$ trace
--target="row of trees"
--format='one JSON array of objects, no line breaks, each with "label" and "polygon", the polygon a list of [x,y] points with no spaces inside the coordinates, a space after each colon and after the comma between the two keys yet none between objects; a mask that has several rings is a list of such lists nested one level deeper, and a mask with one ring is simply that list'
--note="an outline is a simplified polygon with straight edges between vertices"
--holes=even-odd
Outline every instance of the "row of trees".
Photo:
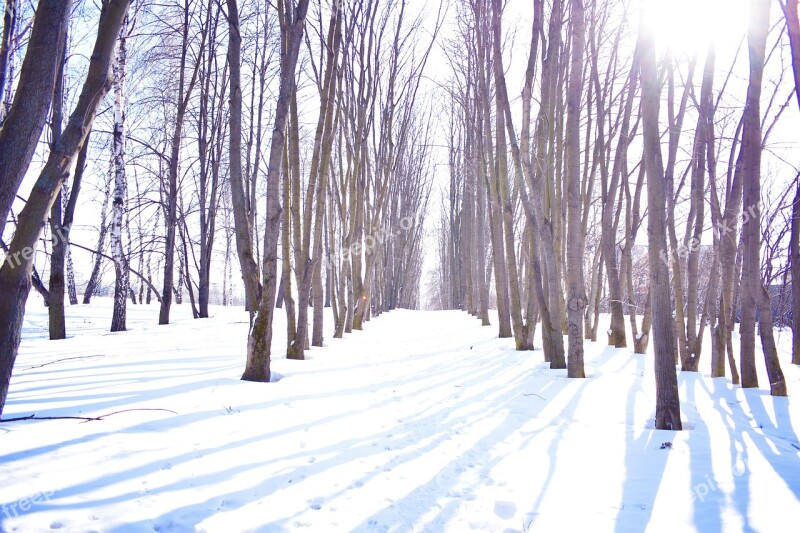
[{"label": "row of trees", "polygon": [[[18,2],[8,0],[3,46],[9,45],[9,57],[25,57],[17,74],[6,68],[15,97],[0,131],[3,221],[9,244],[0,275],[0,410],[4,402],[19,343],[25,306],[37,260],[36,247],[45,232],[53,245],[39,266],[50,273],[49,284],[34,276],[34,285],[48,300],[51,339],[65,338],[64,306],[68,251],[78,246],[94,253],[84,297],[86,304],[100,284],[103,260],[113,265],[114,297],[111,331],[125,331],[128,305],[158,300],[160,324],[169,324],[173,304],[187,297],[195,318],[209,317],[212,280],[223,282],[223,303],[233,303],[233,287],[243,287],[244,304],[251,317],[244,380],[269,381],[274,314],[280,309],[287,314],[287,357],[301,360],[309,346],[322,346],[324,307],[331,308],[337,337],[359,328],[372,317],[396,307],[419,307],[423,254],[423,226],[433,177],[431,111],[420,96],[421,76],[442,20],[437,16],[432,33],[404,2],[340,1],[333,2],[238,0],[102,1],[99,21],[91,3],[40,0],[34,13],[18,13]],[[77,199],[82,181],[89,181],[101,208],[96,244],[72,243],[69,235],[73,222],[92,202]],[[90,20],[97,26],[97,43],[90,56],[72,36],[84,31]],[[23,182],[35,168],[35,153],[47,161],[27,199]],[[71,84],[85,72],[85,81],[76,101]],[[233,281],[234,251],[241,268],[241,283]],[[62,113],[71,103],[73,111],[62,133]],[[38,145],[42,136],[49,136],[49,146]]]},{"label": "row of trees", "polygon": [[[680,56],[664,48],[659,59],[645,8],[628,2],[535,1],[521,95],[509,95],[503,20],[505,5],[501,0],[461,0],[456,4],[458,35],[445,46],[453,72],[446,90],[446,111],[450,117],[448,143],[450,177],[438,223],[438,263],[433,278],[445,288],[432,302],[436,307],[465,309],[488,325],[488,307],[497,303],[499,337],[514,337],[517,349],[531,349],[536,322],[541,319],[544,356],[552,368],[567,368],[569,377],[583,378],[583,339],[597,340],[600,309],[610,312],[609,346],[627,347],[626,313],[635,353],[645,353],[653,336],[657,390],[656,427],[681,430],[676,369],[697,372],[706,328],[710,331],[712,377],[726,376],[726,363],[735,384],[757,387],[755,331],[758,325],[772,395],[787,395],[774,341],[772,307],[767,287],[774,282],[800,282],[800,198],[796,167],[766,181],[761,160],[775,125],[796,96],[800,56],[796,1],[782,3],[783,15],[770,33],[770,1],[750,0],[746,84],[740,88],[734,81],[743,62],[736,56],[721,80],[713,44],[702,55]],[[783,83],[785,69],[779,64],[788,32],[796,84]],[[791,236],[769,228],[794,205]],[[800,313],[794,313],[794,363],[800,363]],[[781,191],[771,206],[761,193],[764,182]],[[644,220],[647,224],[646,262],[639,240]],[[739,354],[734,353],[733,336],[737,321],[741,338]],[[764,71],[771,64],[777,78],[765,84]],[[638,6],[642,17],[637,29],[632,12]]]}]

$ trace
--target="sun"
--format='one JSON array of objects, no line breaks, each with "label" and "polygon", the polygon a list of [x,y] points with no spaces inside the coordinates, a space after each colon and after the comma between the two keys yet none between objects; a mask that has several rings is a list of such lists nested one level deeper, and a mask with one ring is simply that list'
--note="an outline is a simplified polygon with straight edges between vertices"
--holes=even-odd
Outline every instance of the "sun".
[{"label": "sun", "polygon": [[736,47],[746,33],[748,18],[747,0],[642,0],[641,7],[645,9],[643,21],[647,30],[653,33],[658,47],[664,49],[668,48],[677,54],[692,54],[702,52],[711,44],[718,48]]}]

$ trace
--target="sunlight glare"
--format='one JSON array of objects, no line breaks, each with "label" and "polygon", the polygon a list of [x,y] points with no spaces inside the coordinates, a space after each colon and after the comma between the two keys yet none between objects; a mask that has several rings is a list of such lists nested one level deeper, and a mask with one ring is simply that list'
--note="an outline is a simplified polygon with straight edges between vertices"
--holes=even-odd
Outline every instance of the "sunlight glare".
[{"label": "sunlight glare", "polygon": [[642,4],[645,10],[644,21],[645,26],[655,37],[657,46],[671,49],[678,54],[691,54],[702,51],[711,43],[718,47],[736,46],[747,30],[747,0],[643,0]]}]

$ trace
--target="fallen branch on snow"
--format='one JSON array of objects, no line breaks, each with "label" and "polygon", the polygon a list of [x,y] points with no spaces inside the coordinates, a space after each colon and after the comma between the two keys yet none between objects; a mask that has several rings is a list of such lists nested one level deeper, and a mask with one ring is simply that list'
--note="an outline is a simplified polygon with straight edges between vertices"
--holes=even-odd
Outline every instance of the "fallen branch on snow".
[{"label": "fallen branch on snow", "polygon": [[35,415],[35,413],[27,416],[5,419],[0,419],[0,423],[20,421],[31,420],[54,420],[67,419],[82,420],[82,422],[103,420],[107,417],[117,414],[136,411],[159,411],[168,412],[174,414],[178,414],[170,409],[157,408],[134,408],[107,413],[96,417],[66,416],[46,416],[40,417]]},{"label": "fallen branch on snow", "polygon": [[535,393],[530,393],[528,394],[523,394],[523,396],[535,396],[545,401],[547,400],[543,397]]},{"label": "fallen branch on snow", "polygon": [[43,367],[49,365],[61,362],[72,360],[80,360],[89,358],[104,357],[104,354],[97,355],[79,356],[74,357],[70,357],[54,360],[43,364],[27,367],[20,370],[22,371],[29,370]]}]

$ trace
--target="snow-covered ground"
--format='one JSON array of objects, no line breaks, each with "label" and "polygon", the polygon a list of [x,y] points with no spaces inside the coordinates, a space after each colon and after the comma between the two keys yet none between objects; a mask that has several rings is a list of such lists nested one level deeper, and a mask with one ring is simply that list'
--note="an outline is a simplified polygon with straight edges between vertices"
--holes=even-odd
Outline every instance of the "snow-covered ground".
[{"label": "snow-covered ground", "polygon": [[[569,380],[543,363],[541,352],[514,352],[513,341],[496,339],[496,327],[485,327],[461,312],[394,311],[368,322],[365,329],[311,350],[306,361],[274,360],[274,384],[241,383],[248,316],[242,311],[216,307],[210,320],[191,320],[187,304],[175,307],[174,325],[156,326],[157,307],[129,306],[129,333],[109,334],[110,301],[68,308],[69,340],[48,341],[46,312],[32,296],[26,320],[26,328],[4,416],[96,416],[131,409],[96,421],[64,420],[23,421],[0,424],[0,530],[30,532],[58,529],[77,532],[214,531],[426,531],[553,532],[594,531],[793,531],[800,522],[800,371],[782,354],[791,398],[770,398],[761,361],[762,389],[744,391],[723,379],[708,379],[708,354],[701,374],[679,374],[683,417],[690,430],[678,433],[651,429],[655,397],[651,358],[587,342],[587,380]],[[275,353],[283,354],[284,313],[278,311]],[[788,348],[791,335],[782,333],[780,343]]]}]

